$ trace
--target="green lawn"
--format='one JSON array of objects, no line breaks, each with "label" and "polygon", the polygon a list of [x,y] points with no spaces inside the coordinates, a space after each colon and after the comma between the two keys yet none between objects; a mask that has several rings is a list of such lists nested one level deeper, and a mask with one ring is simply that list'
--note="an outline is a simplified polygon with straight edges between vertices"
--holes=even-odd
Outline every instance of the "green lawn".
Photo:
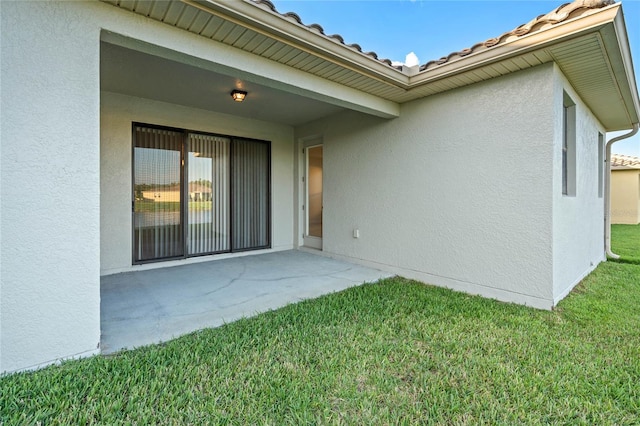
[{"label": "green lawn", "polygon": [[[138,201],[135,202],[135,212],[179,212],[181,207],[181,202],[176,202],[163,201],[157,202],[152,200]],[[212,206],[212,201],[188,201],[188,207],[189,211],[194,211],[211,210]]]},{"label": "green lawn", "polygon": [[640,225],[612,225],[612,249],[614,253],[623,257],[623,261],[640,264]]},{"label": "green lawn", "polygon": [[[37,371],[0,378],[0,413],[3,424],[117,424],[121,423],[154,424],[512,424],[638,424],[640,417],[640,264],[609,261],[601,266],[551,313],[497,302],[395,278],[294,305],[215,329],[198,332],[167,343],[105,357],[95,357]],[[640,227],[614,226],[614,250],[630,259],[640,259]]]}]

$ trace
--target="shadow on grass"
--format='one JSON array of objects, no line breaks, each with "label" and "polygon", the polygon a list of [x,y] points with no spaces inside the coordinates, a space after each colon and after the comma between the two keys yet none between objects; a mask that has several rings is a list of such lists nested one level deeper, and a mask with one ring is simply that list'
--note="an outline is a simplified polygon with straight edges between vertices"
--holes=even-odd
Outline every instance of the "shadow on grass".
[{"label": "shadow on grass", "polygon": [[632,259],[626,258],[615,259],[611,258],[607,258],[607,261],[615,263],[625,264],[638,265],[640,266],[640,259],[630,258]]}]

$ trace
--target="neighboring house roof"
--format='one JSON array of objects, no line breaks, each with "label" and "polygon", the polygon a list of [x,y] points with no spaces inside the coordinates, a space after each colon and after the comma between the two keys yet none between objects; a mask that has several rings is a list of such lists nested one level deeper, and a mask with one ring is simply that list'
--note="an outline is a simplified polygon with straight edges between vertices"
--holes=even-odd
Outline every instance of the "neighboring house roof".
[{"label": "neighboring house roof", "polygon": [[613,154],[611,158],[611,166],[613,170],[640,169],[640,157],[629,156],[617,154]]},{"label": "neighboring house roof", "polygon": [[402,103],[554,61],[579,95],[608,131],[628,129],[640,120],[640,106],[628,40],[620,3],[611,4],[611,0],[579,0],[561,6],[552,11],[497,37],[416,67],[394,67],[388,59],[378,59],[374,52],[365,52],[356,44],[346,44],[340,35],[327,36],[319,24],[304,25],[296,13],[279,13],[268,0],[187,0],[166,2],[162,0],[139,2],[115,0],[101,0],[108,3],[302,71],[392,102]]}]

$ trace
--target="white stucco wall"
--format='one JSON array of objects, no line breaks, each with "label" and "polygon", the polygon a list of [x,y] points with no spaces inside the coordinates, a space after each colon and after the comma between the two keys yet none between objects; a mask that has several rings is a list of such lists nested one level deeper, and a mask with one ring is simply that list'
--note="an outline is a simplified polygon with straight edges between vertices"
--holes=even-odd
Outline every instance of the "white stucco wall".
[{"label": "white stucco wall", "polygon": [[[131,216],[132,121],[271,141],[272,185],[272,251],[293,248],[293,166],[294,162],[293,127],[246,119],[139,98],[102,91],[101,106],[101,274],[106,274],[134,270],[164,267],[177,264],[223,258],[231,255],[205,256],[183,260],[132,266],[132,220]],[[244,252],[239,255],[248,255],[252,252]]]},{"label": "white stucco wall", "polygon": [[72,2],[2,2],[0,6],[2,32],[0,53],[1,57],[1,182],[2,194],[0,198],[2,243],[0,247],[1,281],[0,372],[36,367],[63,358],[97,353],[100,339],[99,290],[99,50],[100,30],[93,20],[71,6]]},{"label": "white stucco wall", "polygon": [[[402,105],[400,118],[387,121],[352,113],[332,117],[297,129],[296,136],[301,140],[312,135],[321,135],[324,141],[324,227],[323,244],[325,253],[370,264],[433,284],[548,309],[553,304],[552,199],[553,174],[555,74],[552,64],[531,69]],[[360,229],[360,239],[353,238],[353,228]]]},{"label": "white stucco wall", "polygon": [[[552,189],[553,199],[553,292],[554,304],[565,297],[571,290],[576,285],[604,259],[604,198],[598,196],[598,133],[605,133],[601,125],[574,91],[557,66],[554,70],[554,105],[555,111],[553,161],[553,185]],[[567,196],[562,194],[562,160],[563,126],[562,120],[563,92],[567,93],[576,104],[576,196]]]}]

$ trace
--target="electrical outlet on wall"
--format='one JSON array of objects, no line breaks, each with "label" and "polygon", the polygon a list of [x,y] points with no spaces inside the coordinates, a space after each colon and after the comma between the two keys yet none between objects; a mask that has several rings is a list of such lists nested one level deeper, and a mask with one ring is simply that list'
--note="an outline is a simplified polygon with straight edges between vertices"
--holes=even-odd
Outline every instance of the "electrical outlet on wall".
[{"label": "electrical outlet on wall", "polygon": [[360,232],[358,228],[354,228],[353,231],[353,238],[359,238],[360,236]]}]

